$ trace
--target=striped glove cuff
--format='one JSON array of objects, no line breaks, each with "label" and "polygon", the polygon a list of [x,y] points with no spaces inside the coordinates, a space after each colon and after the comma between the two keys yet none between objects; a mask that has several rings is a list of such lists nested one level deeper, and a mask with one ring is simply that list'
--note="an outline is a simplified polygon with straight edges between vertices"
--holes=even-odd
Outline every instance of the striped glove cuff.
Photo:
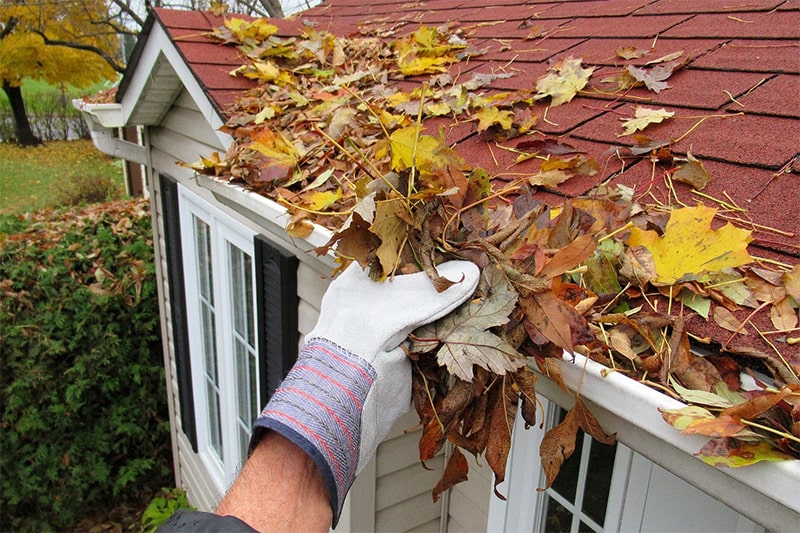
[{"label": "striped glove cuff", "polygon": [[346,495],[355,479],[359,456],[362,411],[365,400],[377,374],[371,364],[327,339],[313,338],[303,347],[294,366],[268,403],[254,424],[254,432],[250,445],[252,449],[260,438],[261,428],[274,430],[304,450],[316,463],[328,488],[333,512],[333,527],[337,524]]}]

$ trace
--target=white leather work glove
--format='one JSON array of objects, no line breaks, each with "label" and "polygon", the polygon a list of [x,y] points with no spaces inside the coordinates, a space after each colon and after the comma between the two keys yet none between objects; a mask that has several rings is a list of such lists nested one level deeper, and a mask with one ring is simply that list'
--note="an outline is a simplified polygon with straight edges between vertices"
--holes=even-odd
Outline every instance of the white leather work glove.
[{"label": "white leather work glove", "polygon": [[360,266],[354,263],[332,282],[323,298],[318,323],[309,335],[297,361],[256,421],[251,448],[257,443],[264,428],[277,431],[311,456],[319,467],[329,491],[335,527],[346,495],[357,474],[371,458],[380,442],[400,416],[407,412],[411,404],[411,364],[400,345],[412,330],[447,315],[472,295],[479,281],[479,270],[474,264],[464,261],[451,261],[436,267],[440,275],[455,283],[439,294],[425,272],[400,276],[382,283],[372,281]]}]

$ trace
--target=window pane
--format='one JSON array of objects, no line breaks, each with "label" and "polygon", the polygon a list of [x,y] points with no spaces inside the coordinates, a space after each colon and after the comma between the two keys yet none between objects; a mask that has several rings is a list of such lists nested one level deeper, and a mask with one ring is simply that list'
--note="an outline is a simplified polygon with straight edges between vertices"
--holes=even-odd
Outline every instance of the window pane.
[{"label": "window pane", "polygon": [[570,532],[573,517],[572,513],[556,501],[551,497],[547,495],[546,503],[544,531],[548,533],[553,532],[553,533]]},{"label": "window pane", "polygon": [[[250,391],[250,409],[249,418],[247,421],[249,428],[252,424],[256,419],[260,413],[261,407],[258,402],[258,393],[254,377],[250,382],[249,393]],[[255,354],[250,354],[249,358],[249,368],[250,376],[256,376],[256,359]]]},{"label": "window pane", "polygon": [[241,342],[235,341],[236,386],[237,404],[237,417],[246,425],[249,421],[249,398],[250,380],[248,360],[248,354],[246,349]]},{"label": "window pane", "polygon": [[232,313],[233,345],[232,347],[235,359],[236,409],[236,418],[241,462],[245,461],[250,430],[257,411],[258,386],[256,365],[255,332],[253,301],[252,257],[229,241],[228,252],[230,272],[230,286]]},{"label": "window pane", "polygon": [[221,461],[223,460],[223,448],[221,427],[220,420],[220,402],[219,393],[216,387],[211,383],[207,381],[207,391],[209,418],[209,431],[210,447],[214,450]]},{"label": "window pane", "polygon": [[218,376],[216,346],[216,332],[214,320],[214,310],[206,302],[201,302],[201,318],[202,322],[201,326],[202,330],[201,333],[203,341],[203,352],[206,372],[214,384],[218,385]]},{"label": "window pane", "polygon": [[598,524],[603,524],[605,519],[607,503],[609,494],[616,450],[616,445],[608,445],[592,440],[590,449],[588,471],[586,479],[583,501],[583,512]]},{"label": "window pane", "polygon": [[252,303],[253,289],[253,281],[251,273],[252,265],[252,260],[250,256],[232,244],[228,242],[231,273],[231,290],[234,316],[233,321],[234,331],[242,337],[252,347],[255,343],[254,311]]},{"label": "window pane", "polygon": [[195,231],[195,236],[197,255],[198,275],[199,289],[201,298],[206,299],[213,307],[213,281],[211,261],[211,248],[210,227],[203,221],[194,215]]},{"label": "window pane", "polygon": [[201,322],[200,326],[202,343],[207,406],[208,410],[208,444],[217,455],[219,459],[223,461],[223,447],[220,402],[219,381],[219,372],[217,358],[216,332],[214,300],[211,232],[208,224],[196,216],[193,216],[197,271],[199,309]]}]

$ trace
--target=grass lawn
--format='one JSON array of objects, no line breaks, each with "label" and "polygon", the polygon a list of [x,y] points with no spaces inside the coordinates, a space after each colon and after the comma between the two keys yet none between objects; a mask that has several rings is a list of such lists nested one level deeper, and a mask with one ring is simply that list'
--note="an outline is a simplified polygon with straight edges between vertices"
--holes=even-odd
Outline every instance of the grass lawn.
[{"label": "grass lawn", "polygon": [[107,156],[98,151],[88,139],[74,141],[52,141],[37,147],[21,148],[13,144],[0,143],[0,214],[21,213],[47,207],[57,207],[60,202],[59,196],[62,189],[71,186],[71,180],[78,178],[107,177],[113,179],[119,186],[121,195],[124,191],[121,161]]}]

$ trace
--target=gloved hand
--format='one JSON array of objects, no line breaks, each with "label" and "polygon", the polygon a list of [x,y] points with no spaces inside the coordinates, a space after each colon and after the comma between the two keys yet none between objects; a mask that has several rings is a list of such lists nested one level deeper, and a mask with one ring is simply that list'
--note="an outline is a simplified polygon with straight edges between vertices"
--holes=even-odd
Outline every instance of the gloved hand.
[{"label": "gloved hand", "polygon": [[413,329],[447,315],[472,295],[479,281],[479,270],[474,264],[464,261],[450,261],[436,268],[440,275],[456,283],[439,294],[424,272],[400,276],[382,283],[372,281],[359,265],[354,263],[332,282],[323,298],[318,323],[308,336],[296,362],[255,423],[251,448],[257,443],[264,428],[277,431],[311,456],[319,468],[328,488],[334,517],[333,526],[337,523],[345,497],[357,474],[367,463],[393,424],[411,406],[411,365],[400,345]]}]

